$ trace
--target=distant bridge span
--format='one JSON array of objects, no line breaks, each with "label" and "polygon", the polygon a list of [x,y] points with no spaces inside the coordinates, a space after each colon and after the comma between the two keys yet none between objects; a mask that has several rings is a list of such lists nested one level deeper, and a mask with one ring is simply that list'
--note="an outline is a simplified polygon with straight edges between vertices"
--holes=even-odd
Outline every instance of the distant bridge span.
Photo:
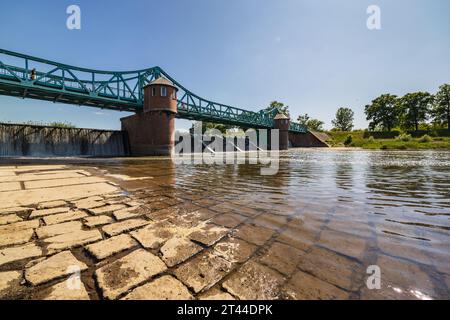
[{"label": "distant bridge span", "polygon": [[[262,112],[254,112],[207,100],[191,92],[170,76],[158,66],[141,70],[120,72],[96,70],[72,66],[44,59],[6,50],[0,48],[0,94],[25,98],[37,99],[55,102],[109,109],[120,111],[138,112],[143,110],[144,98],[144,86],[161,77],[170,81],[178,89],[176,117],[186,119],[218,123],[249,128],[265,128],[269,129],[274,127],[273,119],[275,115]],[[289,133],[307,133],[307,128],[297,123],[289,122]]]}]

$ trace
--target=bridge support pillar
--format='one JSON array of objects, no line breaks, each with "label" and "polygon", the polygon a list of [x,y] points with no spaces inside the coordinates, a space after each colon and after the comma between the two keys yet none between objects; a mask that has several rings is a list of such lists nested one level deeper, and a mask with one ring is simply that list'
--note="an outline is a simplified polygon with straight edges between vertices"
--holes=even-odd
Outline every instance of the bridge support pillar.
[{"label": "bridge support pillar", "polygon": [[127,117],[121,119],[122,130],[126,132],[129,140],[130,152],[132,156],[167,156],[172,154],[174,147],[175,116],[177,112],[177,100],[176,96],[177,88],[170,82],[164,78],[159,78],[144,87],[144,102],[143,111],[131,116]]},{"label": "bridge support pillar", "polygon": [[285,115],[280,113],[275,116],[274,121],[274,129],[278,129],[279,131],[279,150],[287,150],[289,147],[289,136],[290,118]]}]

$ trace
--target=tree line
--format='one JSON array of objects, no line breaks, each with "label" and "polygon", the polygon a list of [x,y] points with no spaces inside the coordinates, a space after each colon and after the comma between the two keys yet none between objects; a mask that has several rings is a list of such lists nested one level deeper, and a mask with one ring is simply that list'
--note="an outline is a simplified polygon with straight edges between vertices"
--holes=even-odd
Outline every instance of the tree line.
[{"label": "tree line", "polygon": [[409,93],[401,97],[390,94],[383,94],[372,101],[371,104],[365,106],[366,119],[370,121],[369,126],[369,130],[375,130],[390,131],[394,128],[399,127],[405,130],[413,130],[418,131],[421,125],[426,125],[428,120],[436,128],[445,128],[450,129],[450,84],[443,84],[439,89],[437,93],[433,95],[428,92],[419,92]]},{"label": "tree line", "polygon": [[[401,97],[391,94],[384,94],[378,97],[365,107],[366,120],[370,121],[368,129],[372,131],[391,131],[395,128],[410,131],[412,130],[417,131],[422,128],[427,128],[431,125],[436,129],[446,128],[450,130],[450,84],[442,84],[436,94],[431,94],[428,92],[418,92],[408,93]],[[335,117],[332,121],[333,130],[344,131],[350,131],[353,129],[354,113],[350,108],[342,107],[337,110]],[[308,126],[310,129],[319,131],[323,130],[323,122],[316,119],[311,119],[307,114],[298,116],[297,121]]]},{"label": "tree line", "polygon": [[[365,106],[365,110],[366,120],[370,121],[368,129],[372,131],[391,131],[395,128],[400,128],[407,131],[412,130],[418,131],[422,127],[427,126],[431,123],[433,127],[437,129],[444,128],[450,129],[450,84],[442,84],[436,94],[431,94],[427,92],[418,92],[408,93],[401,97],[391,94],[383,94],[375,99],[369,104]],[[332,121],[333,130],[342,131],[351,131],[354,126],[354,113],[352,109],[347,107],[342,107],[337,110],[335,117]],[[319,131],[323,131],[324,122],[318,119],[311,118],[308,114],[304,114],[297,117],[297,122],[308,127],[310,130]],[[281,102],[277,101],[272,101],[267,108],[261,111],[267,114],[274,115],[277,113],[282,113],[291,118],[288,106]],[[203,123],[203,131],[211,128],[215,128],[223,132],[234,127],[225,125],[208,123]]]}]

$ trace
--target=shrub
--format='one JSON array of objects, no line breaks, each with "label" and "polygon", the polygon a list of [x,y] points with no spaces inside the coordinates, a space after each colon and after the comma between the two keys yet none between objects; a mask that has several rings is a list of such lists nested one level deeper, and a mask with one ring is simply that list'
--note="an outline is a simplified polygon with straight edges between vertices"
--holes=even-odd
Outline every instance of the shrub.
[{"label": "shrub", "polygon": [[389,132],[387,131],[365,131],[363,135],[364,138],[368,138],[370,136],[374,137],[374,139],[392,139],[400,135],[400,132],[396,130],[394,130]]},{"label": "shrub", "polygon": [[384,150],[388,149],[387,145],[383,145],[379,148],[382,150]]},{"label": "shrub", "polygon": [[422,136],[419,141],[422,143],[427,143],[432,141],[432,138],[428,135],[426,134]]},{"label": "shrub", "polygon": [[368,141],[368,142],[373,143],[375,140],[373,136],[369,136]]},{"label": "shrub", "polygon": [[344,142],[344,145],[348,146],[349,145],[353,142],[353,138],[352,135],[348,135]]},{"label": "shrub", "polygon": [[404,133],[400,135],[396,138],[397,140],[407,142],[412,140],[412,136],[409,134]]}]

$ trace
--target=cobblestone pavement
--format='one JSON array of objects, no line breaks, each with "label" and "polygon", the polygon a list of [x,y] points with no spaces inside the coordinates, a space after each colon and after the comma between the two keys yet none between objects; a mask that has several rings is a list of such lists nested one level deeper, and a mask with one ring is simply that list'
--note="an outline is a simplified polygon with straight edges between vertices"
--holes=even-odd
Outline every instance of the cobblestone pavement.
[{"label": "cobblestone pavement", "polygon": [[[125,175],[114,175],[94,168],[60,165],[21,165],[17,166],[0,166],[0,298],[7,299],[315,299],[390,298],[393,291],[385,289],[375,293],[364,289],[366,265],[362,262],[368,245],[365,237],[344,236],[331,225],[330,229],[312,228],[301,220],[281,212],[269,213],[258,204],[226,201],[217,194],[190,192],[188,188],[175,188],[172,183],[161,181],[152,183],[152,177],[133,178]],[[386,255],[379,255],[380,264],[393,267],[385,276],[396,279],[413,275],[428,292],[434,293],[429,277],[416,266]],[[372,232],[361,222],[361,233]]]}]

